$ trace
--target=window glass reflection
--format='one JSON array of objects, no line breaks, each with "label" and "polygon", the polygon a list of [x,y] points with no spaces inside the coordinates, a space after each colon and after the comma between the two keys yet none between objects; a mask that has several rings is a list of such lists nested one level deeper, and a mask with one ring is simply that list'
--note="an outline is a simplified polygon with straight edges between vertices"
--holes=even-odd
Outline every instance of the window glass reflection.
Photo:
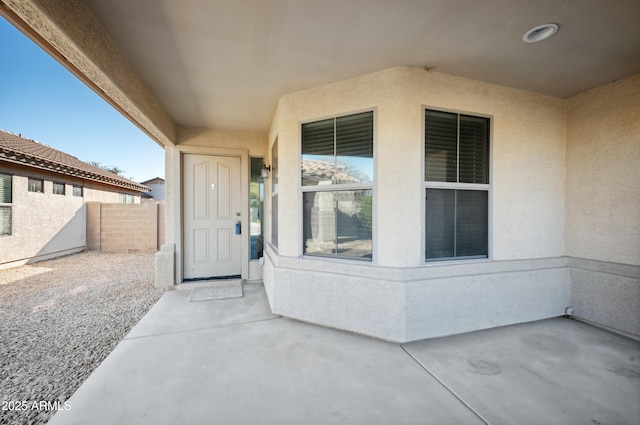
[{"label": "window glass reflection", "polygon": [[304,253],[311,255],[328,255],[371,260],[372,254],[372,190],[354,190],[352,191],[327,191],[307,192],[303,193],[304,213]]}]

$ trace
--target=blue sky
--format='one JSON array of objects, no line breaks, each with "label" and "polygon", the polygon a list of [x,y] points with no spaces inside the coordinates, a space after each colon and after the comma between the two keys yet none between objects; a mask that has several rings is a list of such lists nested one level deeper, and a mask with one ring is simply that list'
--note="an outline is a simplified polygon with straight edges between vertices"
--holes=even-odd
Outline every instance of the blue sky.
[{"label": "blue sky", "polygon": [[4,19],[0,17],[0,128],[33,139],[85,161],[99,161],[105,165],[116,166],[124,171],[124,176],[139,182],[159,176],[164,178],[164,150],[156,143],[14,27]]}]

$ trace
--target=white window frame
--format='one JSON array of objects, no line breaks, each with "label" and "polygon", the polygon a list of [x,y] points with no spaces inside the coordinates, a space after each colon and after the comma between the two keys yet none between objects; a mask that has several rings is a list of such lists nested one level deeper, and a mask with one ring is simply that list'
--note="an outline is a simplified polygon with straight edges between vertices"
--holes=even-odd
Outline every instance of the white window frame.
[{"label": "white window frame", "polygon": [[[466,262],[485,262],[493,259],[493,167],[493,142],[494,120],[492,115],[466,111],[423,105],[421,109],[422,125],[421,131],[422,147],[421,151],[422,161],[421,177],[422,183],[420,196],[422,211],[421,251],[424,264],[431,265],[446,262],[453,262],[457,263]],[[489,119],[489,147],[488,184],[466,183],[431,181],[426,180],[426,159],[425,155],[426,145],[425,133],[426,127],[426,121],[425,116],[427,110],[452,113]],[[486,191],[487,193],[487,256],[469,257],[454,257],[426,259],[426,189],[440,189]],[[459,165],[457,173],[459,173]]]}]

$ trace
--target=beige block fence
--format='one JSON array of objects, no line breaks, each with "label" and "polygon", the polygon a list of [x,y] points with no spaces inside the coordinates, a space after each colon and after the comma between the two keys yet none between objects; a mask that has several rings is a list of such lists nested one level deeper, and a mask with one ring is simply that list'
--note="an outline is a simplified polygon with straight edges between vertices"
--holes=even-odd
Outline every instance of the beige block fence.
[{"label": "beige block fence", "polygon": [[118,204],[94,202],[87,202],[87,216],[86,237],[87,249],[103,251],[121,252],[134,251],[158,251],[160,247],[165,241],[164,223],[165,211],[165,203]]}]

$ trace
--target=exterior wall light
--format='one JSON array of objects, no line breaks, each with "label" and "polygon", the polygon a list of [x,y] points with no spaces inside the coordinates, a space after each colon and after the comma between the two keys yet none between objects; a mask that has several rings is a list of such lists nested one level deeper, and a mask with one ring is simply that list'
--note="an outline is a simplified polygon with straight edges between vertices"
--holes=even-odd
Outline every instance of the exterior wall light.
[{"label": "exterior wall light", "polygon": [[268,165],[264,164],[260,167],[260,172],[261,176],[263,179],[267,179],[271,170],[271,166],[266,166]]}]

